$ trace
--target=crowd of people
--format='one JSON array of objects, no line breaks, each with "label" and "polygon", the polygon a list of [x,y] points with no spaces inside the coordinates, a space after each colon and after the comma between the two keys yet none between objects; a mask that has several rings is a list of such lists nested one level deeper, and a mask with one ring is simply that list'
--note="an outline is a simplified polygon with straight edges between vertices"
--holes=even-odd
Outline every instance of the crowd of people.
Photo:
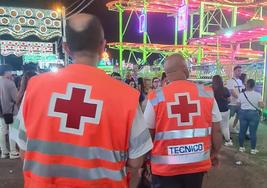
[{"label": "crowd of people", "polygon": [[[1,158],[15,159],[21,156],[24,162],[24,188],[38,187],[42,188],[51,187],[80,187],[122,188],[129,187],[129,180],[131,187],[176,188],[201,188],[204,174],[211,168],[219,165],[219,153],[223,137],[227,146],[232,146],[229,124],[230,117],[235,118],[234,127],[240,122],[239,139],[240,152],[245,152],[244,141],[248,128],[251,144],[251,154],[256,154],[256,134],[260,118],[260,108],[264,107],[260,94],[255,91],[255,81],[241,76],[242,69],[239,65],[234,68],[234,77],[225,84],[221,76],[217,75],[212,78],[212,88],[189,81],[190,74],[183,55],[175,54],[166,58],[164,66],[164,72],[160,78],[156,77],[152,79],[149,90],[145,86],[143,78],[127,73],[125,81],[120,74],[115,72],[109,76],[95,67],[100,59],[105,46],[104,32],[100,22],[95,16],[84,14],[77,14],[69,19],[66,26],[67,44],[75,63],[54,73],[37,74],[37,70],[25,70],[22,78],[17,87],[12,77],[11,68],[5,64],[0,67],[0,91],[1,111],[0,136]],[[134,174],[139,172],[146,177],[146,185],[141,183],[137,186],[139,179],[134,178]],[[10,153],[7,148],[6,137],[9,128],[9,135]],[[16,135],[11,136],[12,128],[16,129]],[[17,150],[16,142],[19,146],[20,154]],[[15,125],[17,119],[20,123]]]},{"label": "crowd of people", "polygon": [[[260,121],[261,109],[264,108],[264,105],[261,94],[255,91],[255,80],[251,79],[247,79],[247,75],[244,73],[242,73],[242,67],[238,65],[234,67],[233,72],[233,78],[225,81],[223,79],[220,75],[213,76],[212,81],[212,86],[215,98],[222,116],[222,120],[220,123],[222,133],[225,141],[224,146],[234,146],[233,142],[231,138],[230,132],[237,133],[239,137],[239,149],[242,153],[245,151],[244,144],[244,140],[247,139],[251,141],[251,154],[255,154],[259,152],[256,148],[256,135],[258,126]],[[148,90],[144,84],[144,79],[140,76],[136,81],[132,75],[131,77],[131,72],[128,72],[125,80],[122,79],[120,73],[115,72],[110,75],[118,80],[123,81],[127,84],[134,88],[139,90],[140,94],[139,101],[144,110],[147,103],[147,94],[153,91],[168,85],[165,72],[162,73],[162,78],[155,77],[152,79]],[[233,119],[233,123],[230,127],[230,121],[231,117]],[[240,125],[237,123],[240,122]]]},{"label": "crowd of people", "polygon": [[[13,138],[12,131],[12,127],[16,127],[18,122],[16,121],[16,117],[18,113],[18,110],[20,106],[29,80],[33,76],[37,75],[37,65],[31,63],[24,66],[23,71],[23,75],[19,76],[12,74],[14,68],[10,65],[0,65],[0,124],[0,138],[1,158],[3,159],[7,158],[14,159],[20,158],[19,153],[16,147],[16,144]],[[8,138],[9,148],[7,145],[7,136]]]},{"label": "crowd of people", "polygon": [[[212,80],[212,87],[214,92],[215,98],[218,104],[220,111],[222,115],[221,128],[225,141],[225,146],[234,146],[230,136],[230,126],[229,119],[233,117],[234,119],[232,128],[234,132],[239,134],[239,152],[245,152],[244,141],[246,137],[251,141],[251,148],[250,153],[255,154],[259,152],[256,148],[257,136],[257,131],[260,121],[261,110],[264,106],[263,100],[261,94],[255,91],[256,84],[254,79],[247,79],[247,75],[244,73],[242,73],[242,66],[235,66],[233,70],[234,75],[232,79],[226,81],[226,87],[224,87],[224,83],[222,78],[218,75],[214,76]],[[241,126],[237,127],[238,121],[239,121]]]}]

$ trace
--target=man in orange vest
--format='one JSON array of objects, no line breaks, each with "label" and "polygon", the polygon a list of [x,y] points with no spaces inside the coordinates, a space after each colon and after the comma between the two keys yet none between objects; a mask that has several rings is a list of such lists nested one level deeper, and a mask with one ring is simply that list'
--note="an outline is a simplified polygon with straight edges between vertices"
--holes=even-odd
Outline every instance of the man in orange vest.
[{"label": "man in orange vest", "polygon": [[96,67],[96,65],[100,59],[105,47],[105,42],[103,29],[98,19],[94,16],[86,14],[79,14],[69,18],[66,28],[68,46],[75,63],[55,73],[48,73],[32,78],[29,83],[22,104],[20,112],[19,145],[24,152],[24,188],[31,188],[124,188],[128,187],[126,175],[126,166],[133,168],[140,168],[143,162],[143,157],[152,147],[152,141],[148,130],[145,124],[144,118],[138,102],[139,93],[125,84],[112,78]]},{"label": "man in orange vest", "polygon": [[152,180],[154,188],[201,188],[204,173],[210,169],[212,164],[218,165],[218,153],[221,146],[222,138],[220,131],[220,126],[221,116],[216,102],[213,96],[211,88],[188,81],[189,76],[189,72],[184,59],[181,55],[177,54],[167,58],[164,69],[170,84],[153,92],[149,93],[147,106],[145,112],[145,119],[151,131],[152,137],[154,144],[151,155],[151,160]]}]

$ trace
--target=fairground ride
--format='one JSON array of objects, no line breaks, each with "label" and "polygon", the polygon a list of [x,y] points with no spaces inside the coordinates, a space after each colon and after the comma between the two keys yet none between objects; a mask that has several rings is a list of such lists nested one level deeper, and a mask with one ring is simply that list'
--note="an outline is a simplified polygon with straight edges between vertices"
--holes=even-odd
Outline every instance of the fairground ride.
[{"label": "fairground ride", "polygon": [[[224,76],[231,77],[233,66],[237,64],[243,65],[247,71],[254,72],[248,74],[257,76],[257,80],[262,81],[262,91],[266,100],[266,80],[267,46],[265,41],[267,40],[267,19],[264,14],[264,10],[267,6],[267,1],[261,0],[211,0],[207,1],[193,0],[118,0],[111,1],[106,5],[109,10],[118,12],[119,22],[119,42],[108,43],[109,48],[119,50],[119,59],[120,71],[122,71],[124,56],[124,52],[128,51],[129,57],[124,59],[128,62],[134,60],[138,63],[137,53],[142,53],[142,64],[147,63],[147,59],[153,54],[160,54],[163,62],[165,57],[173,53],[181,53],[191,60],[193,66],[197,67],[198,71],[193,77],[200,79],[202,72],[198,70],[210,65],[216,70],[211,74],[224,74]],[[147,27],[149,13],[160,13],[174,18],[173,27],[175,32],[173,45],[161,44],[153,43],[150,39]],[[123,40],[133,15],[137,15],[139,22],[139,31],[143,36],[143,43],[130,43]],[[184,32],[180,41],[178,31]],[[254,66],[259,63],[262,66]],[[206,72],[210,74],[210,69]],[[124,23],[125,17],[127,21]],[[177,42],[182,41],[181,44]]]}]

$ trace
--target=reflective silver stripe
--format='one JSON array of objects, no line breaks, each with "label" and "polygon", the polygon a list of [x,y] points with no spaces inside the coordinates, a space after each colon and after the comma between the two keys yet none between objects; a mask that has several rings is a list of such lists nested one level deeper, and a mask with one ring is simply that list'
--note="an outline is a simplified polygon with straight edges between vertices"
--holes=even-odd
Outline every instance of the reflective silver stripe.
[{"label": "reflective silver stripe", "polygon": [[198,84],[197,85],[198,93],[199,97],[203,97],[212,98],[214,97],[214,95],[212,91],[209,91],[205,90],[204,85]]},{"label": "reflective silver stripe", "polygon": [[152,156],[152,160],[151,158],[152,163],[165,164],[186,164],[199,162],[210,159],[210,151],[205,151],[203,152],[191,154],[187,154],[172,156]]},{"label": "reflective silver stripe", "polygon": [[75,178],[83,180],[96,180],[105,178],[110,179],[115,181],[119,181],[122,180],[126,173],[122,170],[118,170],[118,171],[102,168],[80,168],[71,166],[54,164],[48,165],[39,163],[35,161],[25,160],[24,163],[24,171],[30,171],[34,174],[45,177],[60,177],[71,178]]},{"label": "reflective silver stripe", "polygon": [[199,129],[195,129],[179,130],[163,132],[160,132],[155,134],[155,141],[160,140],[164,140],[179,139],[190,138],[199,137],[203,137],[207,136],[211,134],[211,128],[197,128]]},{"label": "reflective silver stripe", "polygon": [[104,160],[112,162],[117,162],[122,161],[127,159],[127,156],[125,152],[119,151],[112,151],[97,147],[85,147],[77,146],[69,144],[57,142],[51,142],[36,140],[29,140],[27,144],[27,151],[39,152],[50,155],[61,155],[75,157],[88,160],[97,159]]},{"label": "reflective silver stripe", "polygon": [[154,106],[160,103],[161,102],[165,101],[165,98],[163,93],[162,88],[160,88],[156,90],[156,97],[154,99],[150,100],[151,104]]}]

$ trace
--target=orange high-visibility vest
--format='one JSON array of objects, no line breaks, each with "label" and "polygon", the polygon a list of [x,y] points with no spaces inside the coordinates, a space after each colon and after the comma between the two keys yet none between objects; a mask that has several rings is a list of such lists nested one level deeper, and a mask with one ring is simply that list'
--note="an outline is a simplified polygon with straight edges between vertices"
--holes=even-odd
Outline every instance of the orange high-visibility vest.
[{"label": "orange high-visibility vest", "polygon": [[27,137],[27,149],[25,154],[24,171],[25,188],[124,188],[128,187],[125,168],[127,159],[127,153],[129,146],[130,132],[138,104],[139,92],[120,82],[111,78],[102,71],[96,68],[84,65],[74,64],[56,73],[47,73],[34,78],[29,83],[24,100],[23,107],[23,115]]},{"label": "orange high-visibility vest", "polygon": [[154,108],[156,120],[155,121],[155,128],[154,147],[152,151],[151,162],[152,174],[163,176],[171,176],[183,174],[188,174],[207,171],[211,166],[210,156],[211,142],[212,109],[214,101],[213,94],[211,89],[202,85],[197,85],[188,81],[176,81],[171,83],[167,86],[159,89],[149,94],[148,98],[153,106]]}]

